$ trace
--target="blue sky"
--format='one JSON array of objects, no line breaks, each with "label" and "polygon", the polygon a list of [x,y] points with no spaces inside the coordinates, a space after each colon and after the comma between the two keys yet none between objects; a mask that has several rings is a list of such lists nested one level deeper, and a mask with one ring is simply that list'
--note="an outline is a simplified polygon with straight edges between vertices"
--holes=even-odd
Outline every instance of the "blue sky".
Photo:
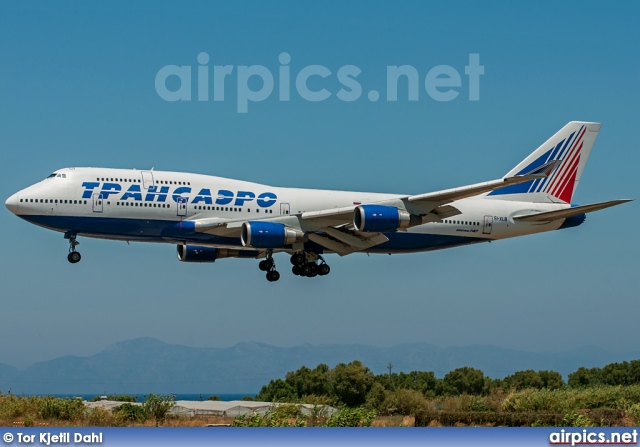
[{"label": "blue sky", "polygon": [[[363,2],[306,2],[201,2],[3,2],[0,6],[0,118],[1,196],[5,198],[64,166],[99,166],[196,172],[284,186],[406,193],[426,192],[500,177],[571,119],[604,123],[573,201],[584,203],[640,196],[637,179],[640,58],[639,4],[633,3],[569,2]],[[443,346],[481,343],[533,351],[555,351],[594,345],[616,352],[640,351],[637,339],[639,244],[635,223],[640,220],[637,202],[592,214],[580,228],[463,248],[414,255],[330,257],[331,276],[313,279],[292,277],[286,255],[276,257],[284,276],[278,283],[268,284],[254,261],[227,259],[204,265],[178,263],[174,246],[81,239],[82,263],[71,266],[66,260],[67,244],[59,234],[30,225],[5,210],[0,215],[5,237],[1,258],[2,307],[0,362],[20,366],[66,354],[90,355],[117,341],[145,335],[192,346],[229,346],[245,340],[287,346],[305,343],[361,343],[384,346],[417,341]],[[267,100],[249,104],[248,113],[237,113],[236,75],[230,76],[224,101],[164,101],[155,90],[155,75],[165,65],[196,66],[200,52],[208,53],[211,73],[215,65],[263,66],[277,75],[279,54],[289,52],[292,78],[306,65],[324,65],[333,75],[308,81],[311,87],[333,92],[326,101],[309,102],[292,92],[289,102],[278,101],[277,89]],[[385,91],[387,66],[410,65],[417,69],[421,82],[419,101],[408,101],[401,84],[399,101],[369,101],[367,91]],[[458,97],[448,103],[431,99],[422,84],[429,69],[438,65],[449,65],[463,75]],[[359,67],[363,95],[353,103],[338,100],[336,73],[345,64]],[[485,71],[480,80],[480,101],[470,101],[465,67],[471,54],[478,54]]]}]

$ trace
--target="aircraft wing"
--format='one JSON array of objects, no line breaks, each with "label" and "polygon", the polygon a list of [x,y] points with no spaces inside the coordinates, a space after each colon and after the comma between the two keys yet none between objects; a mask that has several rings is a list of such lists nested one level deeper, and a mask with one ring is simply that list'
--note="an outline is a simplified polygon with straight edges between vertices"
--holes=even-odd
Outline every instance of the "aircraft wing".
[{"label": "aircraft wing", "polygon": [[555,211],[536,213],[518,216],[514,216],[513,219],[515,220],[527,222],[547,222],[559,219],[567,218],[576,215],[596,211],[631,201],[633,199],[619,199],[621,200],[616,200],[592,204],[573,207]]},{"label": "aircraft wing", "polygon": [[486,182],[455,188],[434,192],[416,195],[408,197],[409,202],[435,202],[442,204],[466,198],[512,185],[528,182],[528,181],[547,177],[560,164],[560,160],[552,160],[523,175],[514,176]]},{"label": "aircraft wing", "polygon": [[[343,256],[355,252],[364,251],[389,240],[381,232],[357,232],[353,225],[354,211],[358,204],[344,207],[306,212],[297,215],[275,216],[256,220],[281,223],[287,226],[304,232],[310,240]],[[515,176],[467,186],[412,196],[401,196],[394,199],[379,202],[375,204],[405,208],[406,204],[414,205],[413,213],[417,220],[416,224],[438,221],[459,214],[459,210],[448,203],[511,185],[546,177],[556,166],[556,161],[552,161],[525,175]],[[232,220],[216,218],[195,219],[195,231],[229,237],[239,237],[243,224],[246,220]]]}]

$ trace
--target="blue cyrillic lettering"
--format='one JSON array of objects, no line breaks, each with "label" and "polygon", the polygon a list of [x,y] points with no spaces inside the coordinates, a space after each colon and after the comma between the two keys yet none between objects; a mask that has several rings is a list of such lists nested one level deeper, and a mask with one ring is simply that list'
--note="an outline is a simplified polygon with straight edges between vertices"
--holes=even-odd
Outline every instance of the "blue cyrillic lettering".
[{"label": "blue cyrillic lettering", "polygon": [[169,191],[169,186],[163,186],[161,187],[157,186],[149,186],[148,191],[145,197],[145,201],[153,201],[157,196],[157,202],[165,202]]},{"label": "blue cyrillic lettering", "polygon": [[130,197],[138,201],[142,201],[142,197],[140,185],[131,185],[127,192],[122,196],[120,200],[128,200]]},{"label": "blue cyrillic lettering", "polygon": [[82,185],[85,189],[82,196],[83,199],[91,198],[94,189],[99,186],[100,182],[83,182]]},{"label": "blue cyrillic lettering", "polygon": [[182,197],[181,194],[186,193],[190,193],[192,188],[188,187],[180,187],[175,189],[173,193],[172,198],[177,204],[180,199],[185,200],[189,198]]},{"label": "blue cyrillic lettering", "polygon": [[236,206],[242,206],[244,205],[246,201],[250,201],[254,200],[255,196],[256,195],[252,192],[246,191],[239,191],[237,194],[235,203],[233,204]]},{"label": "blue cyrillic lettering", "polygon": [[101,190],[99,197],[101,199],[108,199],[110,195],[115,194],[120,191],[121,191],[121,186],[120,184],[112,183],[104,183]]},{"label": "blue cyrillic lettering", "polygon": [[277,199],[277,198],[276,194],[270,192],[266,192],[259,195],[257,201],[258,206],[262,207],[264,208],[269,207],[276,203]]},{"label": "blue cyrillic lettering", "polygon": [[234,195],[232,191],[226,190],[219,190],[217,199],[215,203],[218,205],[225,205],[229,204],[233,201]]},{"label": "blue cyrillic lettering", "polygon": [[193,200],[192,203],[204,202],[206,204],[210,205],[213,203],[210,189],[202,189],[198,194]]}]

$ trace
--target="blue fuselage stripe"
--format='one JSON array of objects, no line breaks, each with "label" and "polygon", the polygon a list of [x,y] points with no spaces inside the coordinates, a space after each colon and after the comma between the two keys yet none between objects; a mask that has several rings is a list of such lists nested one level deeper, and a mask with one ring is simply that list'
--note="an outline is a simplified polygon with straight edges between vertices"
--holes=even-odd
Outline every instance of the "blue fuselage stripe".
[{"label": "blue fuselage stripe", "polygon": [[[242,247],[239,238],[226,237],[196,232],[192,221],[181,221],[142,219],[134,219],[99,217],[79,217],[43,215],[19,215],[25,220],[37,225],[57,231],[74,233],[80,235],[102,238],[136,241],[223,245]],[[487,241],[489,239],[454,235],[429,234],[410,232],[390,232],[385,234],[389,241],[374,247],[368,251],[375,253],[406,253],[441,249]]]}]

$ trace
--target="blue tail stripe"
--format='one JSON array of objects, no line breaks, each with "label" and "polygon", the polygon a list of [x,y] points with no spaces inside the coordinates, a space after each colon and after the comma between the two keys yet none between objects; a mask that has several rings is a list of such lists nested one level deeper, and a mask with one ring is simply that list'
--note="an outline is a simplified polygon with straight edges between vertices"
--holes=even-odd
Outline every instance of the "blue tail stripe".
[{"label": "blue tail stripe", "polygon": [[[523,183],[509,186],[495,190],[488,194],[489,196],[494,195],[512,194],[521,193],[528,193],[533,183],[538,180],[532,181],[527,182]],[[535,169],[543,165],[551,154],[552,148],[540,157],[521,170],[517,175],[522,175]]]}]

